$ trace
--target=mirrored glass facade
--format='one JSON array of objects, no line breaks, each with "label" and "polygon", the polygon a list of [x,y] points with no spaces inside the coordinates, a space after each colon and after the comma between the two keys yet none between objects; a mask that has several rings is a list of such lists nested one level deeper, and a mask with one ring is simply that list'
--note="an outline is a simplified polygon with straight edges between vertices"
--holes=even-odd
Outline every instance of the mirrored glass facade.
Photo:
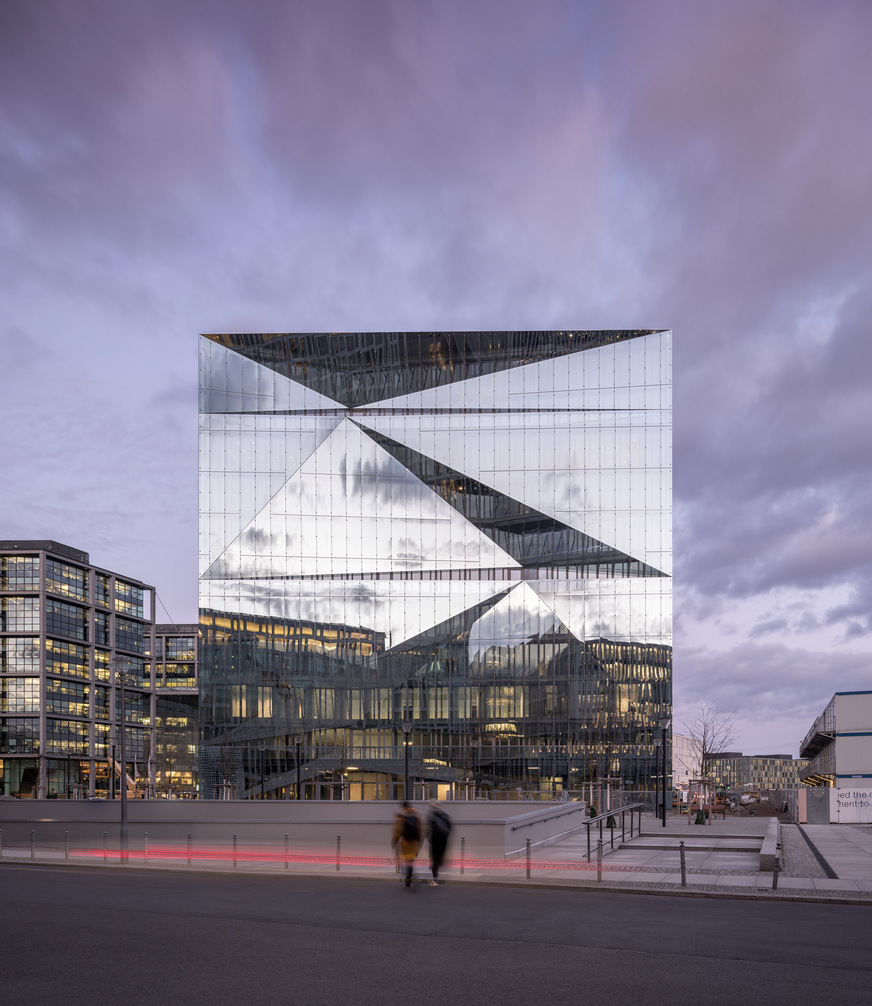
[{"label": "mirrored glass facade", "polygon": [[201,796],[287,797],[316,795],[396,796],[408,753],[417,796],[522,791],[551,796],[611,777],[632,789],[654,788],[660,720],[671,719],[671,332],[611,331],[210,335],[200,339],[200,662]]}]

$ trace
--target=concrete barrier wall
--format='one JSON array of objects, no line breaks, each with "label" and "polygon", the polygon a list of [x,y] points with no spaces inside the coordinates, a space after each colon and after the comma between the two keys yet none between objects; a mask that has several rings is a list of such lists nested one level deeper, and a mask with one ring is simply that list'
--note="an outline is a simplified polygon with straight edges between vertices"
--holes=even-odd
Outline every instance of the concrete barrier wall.
[{"label": "concrete barrier wall", "polygon": [[[234,833],[241,845],[283,847],[285,834],[292,849],[334,850],[340,834],[344,851],[390,855],[390,839],[398,803],[375,801],[128,801],[128,806],[129,847],[142,849],[147,832],[150,844],[185,844],[189,833],[193,844],[231,844]],[[450,854],[459,855],[460,837],[464,837],[467,856],[495,859],[523,847],[526,836],[538,844],[567,829],[567,822],[584,816],[585,804],[542,804],[523,814],[510,814],[518,805],[484,801],[443,803],[454,824]],[[118,845],[120,822],[120,801],[0,800],[0,828],[5,846],[28,846],[33,829],[37,846],[62,847],[68,831],[72,848],[101,847],[105,831],[110,849]],[[416,803],[416,807],[426,819],[427,803]]]},{"label": "concrete barrier wall", "polygon": [[766,872],[772,871],[775,867],[778,851],[777,847],[780,843],[780,824],[777,818],[771,818],[767,827],[767,831],[760,850],[759,857],[759,870]]}]

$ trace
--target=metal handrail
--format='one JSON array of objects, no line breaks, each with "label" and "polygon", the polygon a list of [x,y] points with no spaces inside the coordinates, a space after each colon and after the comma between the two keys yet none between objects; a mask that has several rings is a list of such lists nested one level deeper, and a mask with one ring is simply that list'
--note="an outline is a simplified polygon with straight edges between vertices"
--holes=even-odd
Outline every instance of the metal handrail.
[{"label": "metal handrail", "polygon": [[587,808],[585,804],[581,804],[573,808],[549,815],[545,817],[538,818],[537,820],[510,828],[512,832],[528,827],[532,827],[538,824],[570,814],[581,812],[586,812]]},{"label": "metal handrail", "polygon": [[[581,811],[586,811],[586,805],[580,805],[580,806],[543,817],[528,823],[511,827],[512,832],[528,827],[531,827],[544,822]],[[586,826],[595,823],[601,818],[607,818],[619,813],[646,807],[648,805],[642,802],[629,804],[603,813],[594,817],[587,819],[584,824],[578,827]]]}]

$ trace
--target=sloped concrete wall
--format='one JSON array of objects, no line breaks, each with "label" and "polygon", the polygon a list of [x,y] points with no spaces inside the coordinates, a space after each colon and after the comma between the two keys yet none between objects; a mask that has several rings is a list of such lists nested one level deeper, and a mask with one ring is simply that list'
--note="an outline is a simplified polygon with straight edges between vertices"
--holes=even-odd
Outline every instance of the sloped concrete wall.
[{"label": "sloped concrete wall", "polygon": [[[189,833],[193,844],[231,845],[234,834],[241,845],[283,847],[285,834],[292,849],[335,850],[337,836],[341,836],[343,851],[390,855],[390,838],[398,806],[396,802],[304,801],[128,801],[129,840],[131,848],[143,848],[146,832],[151,844],[185,844]],[[585,804],[542,804],[523,814],[512,813],[518,805],[487,801],[457,802],[442,804],[454,822],[452,841],[456,855],[463,836],[467,855],[484,858],[498,858],[523,847],[526,836],[539,843],[572,827],[568,822],[584,819]],[[68,831],[72,848],[101,847],[105,831],[109,848],[117,847],[120,824],[120,801],[0,800],[0,825],[4,845],[29,846],[32,829],[38,846],[62,847]],[[418,802],[415,806],[426,820],[428,804]]]}]

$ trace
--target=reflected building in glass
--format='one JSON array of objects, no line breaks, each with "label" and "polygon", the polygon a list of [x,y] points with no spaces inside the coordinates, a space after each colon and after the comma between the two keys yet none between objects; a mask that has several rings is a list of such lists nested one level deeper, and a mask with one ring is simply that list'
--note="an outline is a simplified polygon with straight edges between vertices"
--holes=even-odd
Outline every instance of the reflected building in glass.
[{"label": "reflected building in glass", "polygon": [[654,788],[661,720],[671,720],[671,333],[664,330],[205,335],[200,339],[200,765],[202,797],[395,797],[402,794],[406,757],[417,797],[530,791],[550,797],[611,776],[632,789]]}]

